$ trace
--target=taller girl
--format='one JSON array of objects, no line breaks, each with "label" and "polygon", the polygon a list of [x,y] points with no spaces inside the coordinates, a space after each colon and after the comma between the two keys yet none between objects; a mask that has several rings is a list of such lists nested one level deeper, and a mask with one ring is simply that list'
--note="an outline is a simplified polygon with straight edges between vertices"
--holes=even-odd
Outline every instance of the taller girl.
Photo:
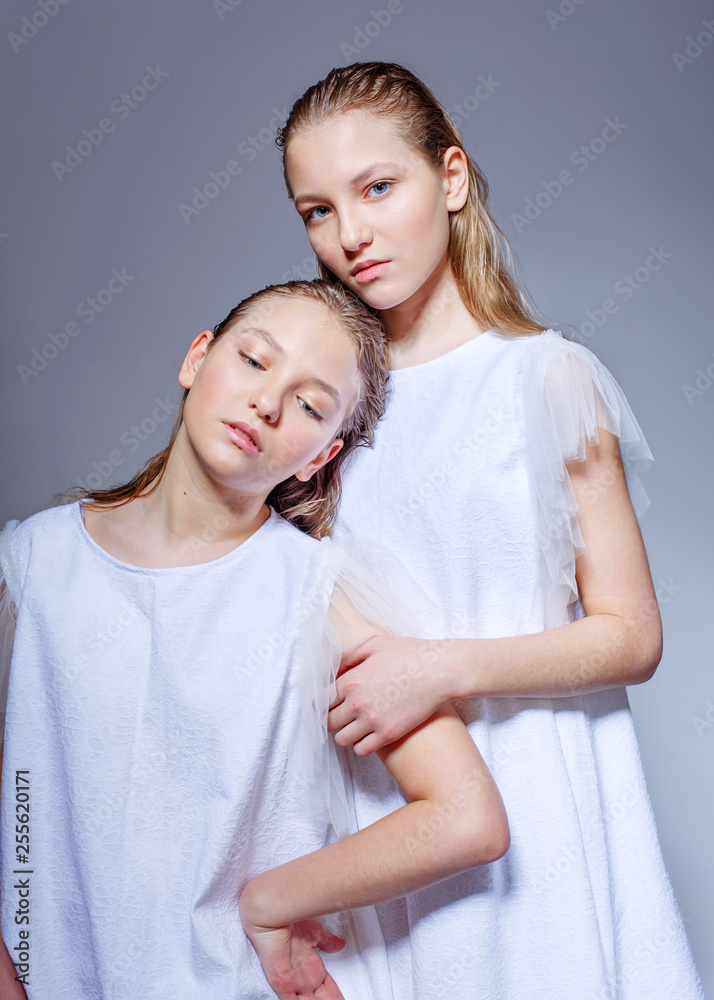
[{"label": "taller girl", "polygon": [[443,108],[416,76],[394,63],[364,63],[334,70],[297,100],[280,135],[286,182],[326,278],[346,284],[383,318],[391,340],[391,386],[386,415],[377,429],[374,447],[352,455],[346,469],[337,531],[357,530],[395,551],[441,608],[428,631],[441,646],[438,672],[428,642],[388,637],[369,638],[345,657],[329,721],[340,745],[355,745],[353,776],[361,823],[368,823],[395,804],[371,752],[408,731],[448,699],[463,698],[462,713],[502,792],[511,825],[511,849],[500,861],[379,908],[390,949],[395,996],[425,1000],[628,1000],[703,997],[661,854],[624,686],[649,680],[662,656],[660,618],[636,515],[648,505],[637,475],[653,458],[619,384],[590,351],[542,325],[509,271],[509,249],[488,208],[488,185]]}]

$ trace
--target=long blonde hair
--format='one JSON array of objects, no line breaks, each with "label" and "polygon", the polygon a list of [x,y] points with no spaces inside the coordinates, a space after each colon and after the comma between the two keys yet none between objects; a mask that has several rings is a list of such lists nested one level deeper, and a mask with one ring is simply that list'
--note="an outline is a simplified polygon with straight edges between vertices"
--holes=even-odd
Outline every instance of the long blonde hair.
[{"label": "long blonde hair", "polygon": [[[341,469],[349,454],[358,446],[371,445],[376,424],[385,407],[388,372],[387,340],[382,324],[349,289],[320,279],[287,282],[269,286],[249,296],[236,306],[214,329],[212,343],[245,316],[272,300],[293,296],[316,300],[328,308],[350,337],[354,345],[359,373],[358,397],[337,435],[344,440],[343,448],[305,483],[294,476],[274,487],[265,501],[285,518],[307,533],[318,538],[328,534],[335,517],[341,492]],[[149,460],[128,483],[99,490],[76,489],[55,499],[91,500],[103,506],[120,506],[141,495],[146,496],[158,488],[183,419],[185,401],[190,391],[185,389],[167,446]]]},{"label": "long blonde hair", "polygon": [[[444,154],[449,147],[458,146],[463,150],[468,164],[469,190],[467,201],[461,209],[450,213],[449,255],[457,289],[470,314],[482,325],[509,335],[538,334],[544,327],[530,298],[511,273],[516,267],[514,255],[503,232],[491,216],[488,206],[489,188],[485,175],[465,149],[463,141],[447,112],[428,88],[411,72],[396,63],[366,62],[333,69],[325,78],[309,88],[294,104],[284,125],[278,132],[276,144],[282,151],[283,172],[289,195],[293,197],[286,171],[287,148],[292,137],[322,123],[333,114],[359,109],[390,119],[399,136],[426,159],[437,173],[442,169]],[[320,262],[320,272],[327,281],[336,282],[337,277]]]}]

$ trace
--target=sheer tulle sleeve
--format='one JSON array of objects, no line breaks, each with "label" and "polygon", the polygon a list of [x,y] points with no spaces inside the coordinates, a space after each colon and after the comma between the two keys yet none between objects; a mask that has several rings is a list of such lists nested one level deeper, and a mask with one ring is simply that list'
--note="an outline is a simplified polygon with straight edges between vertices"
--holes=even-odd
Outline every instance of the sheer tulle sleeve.
[{"label": "sheer tulle sleeve", "polygon": [[14,531],[20,522],[15,520],[8,522],[0,533],[0,747],[4,740],[4,728],[10,667],[12,656],[17,609],[19,601],[19,581],[11,550],[11,544]]},{"label": "sheer tulle sleeve", "polygon": [[575,576],[575,558],[586,550],[577,516],[578,506],[565,465],[586,460],[586,444],[599,444],[599,428],[609,431],[618,438],[628,488],[635,513],[639,518],[650,504],[639,477],[653,463],[653,456],[622,390],[608,370],[591,351],[582,345],[566,340],[559,331],[549,330],[539,336],[529,356],[524,383],[524,418],[531,477],[538,507],[540,545],[548,576],[568,605],[579,596]]},{"label": "sheer tulle sleeve", "polygon": [[388,562],[393,570],[394,557],[376,543],[351,535],[336,539],[323,538],[316,560],[310,610],[302,636],[298,683],[302,720],[302,769],[310,795],[317,796],[316,808],[324,807],[337,836],[344,837],[355,830],[349,783],[345,779],[345,751],[337,746],[327,728],[327,714],[343,649],[377,633],[420,637],[424,634],[422,625],[411,609],[408,595],[420,594],[420,608],[424,607],[425,595],[400,563],[401,593],[396,595],[384,582],[384,569]]}]

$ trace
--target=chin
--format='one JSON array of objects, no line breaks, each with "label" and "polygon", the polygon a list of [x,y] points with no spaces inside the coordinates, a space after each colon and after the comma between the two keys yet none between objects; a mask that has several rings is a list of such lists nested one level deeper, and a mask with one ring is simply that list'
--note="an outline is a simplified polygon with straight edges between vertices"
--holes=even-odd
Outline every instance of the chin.
[{"label": "chin", "polygon": [[385,286],[365,287],[358,285],[349,278],[344,282],[350,290],[355,295],[372,308],[379,310],[385,310],[400,304],[406,297],[393,289]]},{"label": "chin", "polygon": [[411,289],[405,292],[391,291],[386,291],[376,292],[372,295],[361,295],[360,297],[371,307],[382,312],[395,308],[408,301],[415,293],[416,289]]}]

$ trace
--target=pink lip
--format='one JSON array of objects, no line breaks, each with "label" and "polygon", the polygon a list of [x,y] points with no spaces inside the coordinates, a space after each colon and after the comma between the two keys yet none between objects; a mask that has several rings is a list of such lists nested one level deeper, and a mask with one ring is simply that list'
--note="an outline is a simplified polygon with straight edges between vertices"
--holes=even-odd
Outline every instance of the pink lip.
[{"label": "pink lip", "polygon": [[236,445],[251,454],[257,454],[262,450],[260,444],[260,437],[257,431],[247,423],[241,422],[237,422],[233,423],[223,422],[229,435]]},{"label": "pink lip", "polygon": [[361,283],[370,280],[382,273],[390,261],[367,260],[359,263],[351,272],[351,274],[357,282]]}]

